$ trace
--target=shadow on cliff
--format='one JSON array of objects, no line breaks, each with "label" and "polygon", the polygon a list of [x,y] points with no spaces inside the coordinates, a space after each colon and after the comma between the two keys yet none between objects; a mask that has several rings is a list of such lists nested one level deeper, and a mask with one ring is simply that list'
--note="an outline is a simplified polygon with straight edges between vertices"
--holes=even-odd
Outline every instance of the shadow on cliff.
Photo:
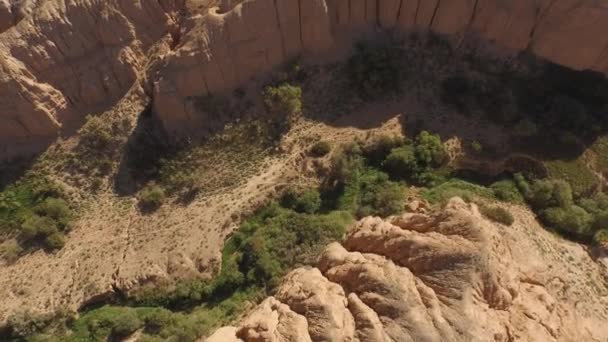
[{"label": "shadow on cliff", "polygon": [[115,193],[120,196],[132,196],[150,181],[157,178],[159,174],[162,159],[170,155],[176,149],[170,143],[161,123],[152,115],[151,108],[147,107],[140,115],[136,127],[130,137],[119,165],[118,171],[114,177],[113,181],[113,185]]}]

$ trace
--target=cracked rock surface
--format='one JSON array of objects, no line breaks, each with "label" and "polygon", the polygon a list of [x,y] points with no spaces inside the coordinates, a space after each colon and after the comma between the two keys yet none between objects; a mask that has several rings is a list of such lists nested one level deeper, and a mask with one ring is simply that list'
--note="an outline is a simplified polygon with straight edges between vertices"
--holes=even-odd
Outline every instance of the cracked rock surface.
[{"label": "cracked rock surface", "polygon": [[268,298],[234,327],[225,327],[205,341],[526,341],[605,341],[608,337],[608,330],[604,323],[608,318],[608,288],[600,268],[580,246],[560,239],[530,224],[534,222],[529,213],[512,207],[517,219],[515,226],[508,227],[486,221],[479,214],[476,207],[456,198],[450,201],[445,210],[435,214],[407,214],[385,220],[371,217],[361,220],[350,231],[342,244],[332,242],[320,257],[316,268],[299,268],[288,274],[274,296]]}]

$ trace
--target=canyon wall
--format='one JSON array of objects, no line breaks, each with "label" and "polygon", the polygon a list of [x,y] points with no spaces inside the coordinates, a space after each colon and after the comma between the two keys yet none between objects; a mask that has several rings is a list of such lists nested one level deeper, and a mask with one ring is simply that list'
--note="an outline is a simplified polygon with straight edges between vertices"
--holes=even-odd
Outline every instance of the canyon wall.
[{"label": "canyon wall", "polygon": [[[92,0],[22,1],[0,0],[0,36],[0,146],[0,158],[19,153],[17,148],[54,137],[71,122],[79,122],[86,114],[108,109],[136,82],[140,71],[147,69],[146,84],[154,101],[154,109],[170,134],[181,135],[204,131],[208,122],[215,120],[196,107],[196,96],[227,92],[291,59],[296,56],[335,56],[346,49],[359,33],[376,31],[380,28],[406,33],[412,31],[432,31],[453,36],[457,40],[470,37],[479,37],[514,51],[528,50],[544,58],[577,69],[591,69],[608,74],[608,0],[268,0],[232,1],[238,5],[226,8],[207,10],[214,2],[207,0]],[[153,64],[146,59],[147,48],[166,37],[168,48],[155,53]]]},{"label": "canyon wall", "polygon": [[527,49],[539,56],[575,69],[591,69],[608,74],[608,35],[602,33],[608,31],[608,1],[552,0],[449,0],[249,0],[238,5],[226,13],[219,13],[213,8],[207,16],[194,18],[191,23],[193,28],[184,38],[179,48],[165,56],[163,67],[154,74],[154,109],[171,135],[176,136],[204,131],[208,122],[217,119],[206,116],[196,105],[196,96],[226,92],[246,82],[251,78],[290,60],[295,56],[327,55],[336,54],[356,38],[358,34],[383,28],[405,33],[415,31],[425,32],[429,31],[452,36],[457,40],[472,37],[479,37],[515,52]]},{"label": "canyon wall", "polygon": [[[111,106],[131,88],[145,64],[145,51],[165,35],[175,23],[175,11],[183,7],[183,0],[91,0],[87,1],[66,0],[40,1],[32,11],[33,1],[22,2],[28,7],[23,9],[25,17],[0,35],[0,150],[0,157],[19,153],[19,147],[32,145],[53,137],[70,122],[81,120],[85,114],[106,109]],[[4,28],[14,24],[20,16],[12,12],[20,9],[14,4],[2,0],[0,4],[0,26]]]}]

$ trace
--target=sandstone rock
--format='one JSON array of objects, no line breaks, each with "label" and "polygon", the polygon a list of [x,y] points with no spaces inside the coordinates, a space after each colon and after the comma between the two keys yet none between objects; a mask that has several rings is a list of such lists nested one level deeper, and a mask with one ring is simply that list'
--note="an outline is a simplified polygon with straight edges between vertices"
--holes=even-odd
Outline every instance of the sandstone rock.
[{"label": "sandstone rock", "polygon": [[271,296],[258,306],[241,324],[235,335],[246,341],[288,342],[310,342],[311,340],[308,331],[308,325],[307,321],[304,317],[292,311],[287,305],[283,304]]},{"label": "sandstone rock", "polygon": [[236,333],[237,329],[236,327],[222,327],[213,334],[204,340],[206,342],[242,342],[242,340],[236,337]]},{"label": "sandstone rock", "polygon": [[305,317],[308,321],[308,331],[313,341],[352,341],[355,333],[355,324],[351,312],[347,309],[348,303],[344,291],[340,286],[327,280],[318,269],[297,269],[286,276],[282,285],[276,295],[277,299],[286,304],[295,312]]},{"label": "sandstone rock", "polygon": [[[174,12],[184,5],[181,0],[145,1],[119,0],[115,1],[27,1],[11,4],[12,24],[24,16],[17,26],[0,34],[1,71],[0,88],[0,159],[10,152],[7,147],[22,144],[32,144],[41,139],[47,139],[56,136],[61,127],[80,121],[86,113],[107,109],[119,99],[133,86],[139,72],[144,66],[146,50],[168,32],[170,26],[174,24]],[[0,22],[6,22],[8,17],[5,0],[0,6]]]},{"label": "sandstone rock", "polygon": [[[608,318],[608,303],[603,297],[608,290],[600,268],[580,246],[560,240],[533,224],[534,218],[531,213],[511,207],[517,218],[516,223],[508,230],[501,229],[481,217],[476,207],[454,198],[444,210],[431,215],[407,214],[385,221],[378,218],[364,218],[352,229],[342,245],[332,242],[322,254],[316,269],[298,269],[289,274],[278,290],[276,298],[308,321],[310,336],[313,341],[533,341],[602,341],[608,339],[608,330],[600,323]],[[237,335],[245,341],[274,341],[273,337],[259,338],[267,331],[271,337],[279,320],[276,310],[268,306],[280,307],[273,297],[263,303],[239,325],[246,332],[252,324],[257,335]],[[579,261],[575,272],[568,258]]]}]

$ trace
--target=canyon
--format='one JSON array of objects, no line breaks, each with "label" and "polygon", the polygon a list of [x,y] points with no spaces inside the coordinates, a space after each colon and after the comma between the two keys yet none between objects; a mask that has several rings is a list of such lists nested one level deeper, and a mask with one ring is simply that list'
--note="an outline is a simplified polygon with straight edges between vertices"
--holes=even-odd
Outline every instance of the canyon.
[{"label": "canyon", "polygon": [[398,35],[413,32],[433,32],[448,36],[456,47],[464,46],[464,41],[490,42],[504,54],[525,51],[571,68],[608,73],[608,37],[604,34],[608,20],[608,1],[555,0],[515,1],[483,0],[432,1],[412,0],[249,0],[217,9],[214,2],[195,0],[129,1],[62,1],[16,1],[21,7],[2,1],[2,27],[14,25],[0,34],[0,50],[3,56],[0,83],[0,154],[4,159],[38,151],[58,136],[71,134],[86,115],[109,109],[135,85],[142,85],[153,102],[153,110],[171,136],[179,137],[209,134],[209,122],[214,120],[196,105],[196,98],[207,95],[226,93],[296,57],[325,61],[344,54],[356,39],[390,30]]}]

